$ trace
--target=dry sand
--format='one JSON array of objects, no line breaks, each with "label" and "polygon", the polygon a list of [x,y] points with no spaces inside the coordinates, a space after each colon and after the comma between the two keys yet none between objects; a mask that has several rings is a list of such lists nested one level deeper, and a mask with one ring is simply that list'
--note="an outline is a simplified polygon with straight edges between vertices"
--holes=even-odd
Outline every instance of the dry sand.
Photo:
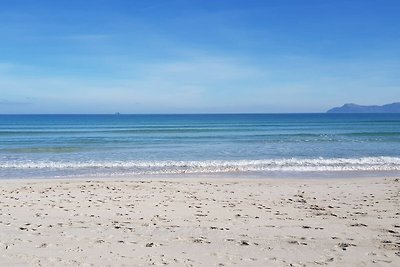
[{"label": "dry sand", "polygon": [[180,179],[114,180],[52,180],[42,181],[24,180],[0,181],[0,266],[146,266],[150,265],[195,266],[400,266],[400,182],[395,178],[351,179],[315,181],[311,180],[225,179]]}]

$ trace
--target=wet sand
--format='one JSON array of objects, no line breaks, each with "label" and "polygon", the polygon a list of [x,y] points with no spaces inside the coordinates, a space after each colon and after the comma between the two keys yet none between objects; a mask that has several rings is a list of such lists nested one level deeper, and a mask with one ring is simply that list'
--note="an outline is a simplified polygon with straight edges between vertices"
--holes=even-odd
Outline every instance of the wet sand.
[{"label": "wet sand", "polygon": [[394,178],[365,178],[312,180],[266,179],[187,179],[179,178],[135,180],[122,180],[12,180],[0,181],[0,266],[146,266],[150,265],[161,266],[328,266],[400,266],[400,181]]}]

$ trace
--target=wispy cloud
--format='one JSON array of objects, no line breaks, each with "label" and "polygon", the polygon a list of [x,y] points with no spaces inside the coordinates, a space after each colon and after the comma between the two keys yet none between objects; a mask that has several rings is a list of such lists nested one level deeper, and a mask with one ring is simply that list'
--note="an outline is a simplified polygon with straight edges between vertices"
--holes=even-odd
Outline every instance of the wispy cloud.
[{"label": "wispy cloud", "polygon": [[223,57],[210,57],[204,56],[180,61],[170,62],[150,65],[146,68],[148,72],[155,76],[159,75],[165,78],[172,77],[180,80],[193,81],[201,83],[220,81],[232,81],[259,77],[262,73],[260,70],[253,66],[248,65],[239,59]]},{"label": "wispy cloud", "polygon": [[67,40],[76,41],[101,41],[106,40],[112,38],[112,35],[108,34],[76,34],[74,35],[67,35],[55,37],[57,39]]},{"label": "wispy cloud", "polygon": [[1,73],[10,72],[16,72],[24,70],[30,69],[34,66],[30,66],[28,65],[15,63],[5,62],[0,62],[0,75]]},{"label": "wispy cloud", "polygon": [[[3,75],[0,84],[0,88],[7,88],[15,94],[41,98],[40,105],[44,107],[49,106],[77,106],[95,107],[99,110],[110,110],[121,109],[121,112],[174,112],[206,109],[212,107],[231,105],[239,98],[246,98],[242,94],[238,94],[236,86],[231,86],[232,81],[238,83],[260,79],[265,73],[239,58],[204,55],[204,54],[183,59],[149,64],[133,64],[126,62],[109,63],[111,67],[124,74],[122,77],[66,76],[49,75],[43,76]],[[232,94],[229,97],[220,97],[228,94]]]},{"label": "wispy cloud", "polygon": [[[385,84],[386,80],[395,81],[394,77],[388,77],[389,73],[376,72],[365,67],[363,62],[344,63],[327,65],[324,61],[303,61],[296,58],[278,65],[270,64],[259,64],[243,57],[230,57],[188,52],[185,57],[150,63],[142,62],[132,63],[127,59],[108,59],[105,70],[118,75],[62,75],[43,72],[39,75],[21,75],[18,65],[8,64],[0,64],[0,69],[7,70],[0,74],[0,90],[5,93],[1,106],[6,106],[28,104],[29,101],[10,101],[14,99],[24,99],[25,96],[36,97],[35,104],[29,107],[32,112],[40,109],[49,112],[113,112],[118,111],[126,113],[181,112],[268,112],[323,111],[328,107],[339,103],[350,96],[345,95],[345,91],[370,90],[375,87],[382,86],[386,93],[381,96],[372,98],[365,95],[361,101],[367,103],[375,101],[385,103],[399,94],[396,84]],[[311,99],[319,99],[319,104],[315,103],[310,107]],[[382,63],[377,62],[377,66],[383,66]],[[97,65],[105,64],[101,62]]]},{"label": "wispy cloud", "polygon": [[12,101],[5,99],[0,99],[0,105],[5,106],[13,106],[30,105],[34,103],[31,102],[26,102]]}]

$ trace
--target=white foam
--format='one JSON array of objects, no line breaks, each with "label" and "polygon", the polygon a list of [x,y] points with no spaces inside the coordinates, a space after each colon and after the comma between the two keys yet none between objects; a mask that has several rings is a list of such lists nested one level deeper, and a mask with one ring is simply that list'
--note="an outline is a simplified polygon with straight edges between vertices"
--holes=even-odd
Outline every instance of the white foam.
[{"label": "white foam", "polygon": [[284,159],[244,160],[217,160],[195,161],[10,161],[0,162],[0,169],[29,170],[91,170],[95,172],[110,171],[136,173],[140,174],[149,173],[157,174],[168,173],[190,173],[219,172],[235,172],[258,171],[296,171],[300,172],[321,171],[400,171],[400,157],[362,157],[360,158],[328,158],[302,159],[298,158]]}]

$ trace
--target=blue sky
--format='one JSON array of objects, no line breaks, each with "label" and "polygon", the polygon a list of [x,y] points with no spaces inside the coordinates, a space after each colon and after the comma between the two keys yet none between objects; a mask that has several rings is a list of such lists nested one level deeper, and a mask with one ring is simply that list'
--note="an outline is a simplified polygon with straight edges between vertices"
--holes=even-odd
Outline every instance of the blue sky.
[{"label": "blue sky", "polygon": [[160,0],[127,1],[115,0],[34,0],[1,0],[0,8],[0,113],[143,113],[261,112],[323,112],[331,107],[350,102],[362,104],[382,104],[400,101],[400,1],[338,0],[333,1],[307,0],[220,1]]}]

